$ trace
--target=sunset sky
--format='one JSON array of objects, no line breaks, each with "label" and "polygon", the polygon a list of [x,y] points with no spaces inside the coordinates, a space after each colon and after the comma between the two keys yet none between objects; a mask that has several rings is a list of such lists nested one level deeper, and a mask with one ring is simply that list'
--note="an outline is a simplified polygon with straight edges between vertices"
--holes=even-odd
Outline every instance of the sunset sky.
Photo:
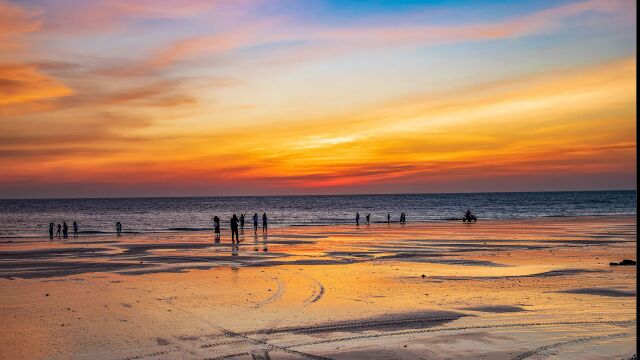
[{"label": "sunset sky", "polygon": [[117,0],[0,0],[0,198],[380,193],[635,189],[636,115],[636,1],[421,1]]}]

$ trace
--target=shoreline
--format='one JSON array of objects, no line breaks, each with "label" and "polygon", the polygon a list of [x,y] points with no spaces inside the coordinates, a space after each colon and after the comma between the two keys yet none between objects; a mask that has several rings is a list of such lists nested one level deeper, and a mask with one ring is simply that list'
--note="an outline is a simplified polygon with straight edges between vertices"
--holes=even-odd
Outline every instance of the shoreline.
[{"label": "shoreline", "polygon": [[[607,214],[585,215],[555,215],[520,218],[480,218],[477,223],[525,222],[548,219],[574,219],[579,220],[591,218],[599,219],[602,218],[636,218],[638,214],[623,214]],[[335,223],[284,224],[270,223],[269,229],[303,228],[322,227],[362,227],[388,224],[386,221],[373,221],[368,225],[364,223],[357,225],[353,222]],[[177,234],[214,232],[214,227],[209,228],[176,228],[133,231],[122,231],[125,236]],[[463,225],[462,218],[458,219],[451,218],[450,219],[416,220],[402,224],[398,221],[391,221],[390,224],[395,225],[409,226],[413,224],[417,225],[440,224],[444,223],[448,224],[458,222]],[[5,240],[24,239],[35,239],[50,240],[47,234],[29,234],[27,235],[0,235],[0,244],[8,242]],[[110,231],[87,230],[87,233],[79,232],[79,237],[87,238],[91,238],[116,235],[116,231],[108,232]],[[67,239],[54,237],[51,241],[68,241],[74,238],[72,232]],[[231,228],[221,225],[221,229],[228,233]],[[250,231],[253,227],[245,227],[245,231]],[[261,224],[258,233],[261,234]]]}]

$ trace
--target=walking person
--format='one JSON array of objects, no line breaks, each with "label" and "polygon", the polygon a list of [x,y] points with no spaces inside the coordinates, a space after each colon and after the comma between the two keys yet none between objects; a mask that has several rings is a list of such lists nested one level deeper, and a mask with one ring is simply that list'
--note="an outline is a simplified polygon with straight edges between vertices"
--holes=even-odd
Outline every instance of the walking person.
[{"label": "walking person", "polygon": [[366,224],[369,225],[370,223],[370,214],[369,212],[366,216]]},{"label": "walking person", "polygon": [[268,221],[266,213],[263,213],[262,218],[262,229],[263,233],[267,233],[268,231]]},{"label": "walking person", "polygon": [[49,235],[50,239],[53,239],[54,235],[54,226],[55,226],[53,222],[50,222],[49,227]]},{"label": "walking person", "polygon": [[257,234],[258,224],[259,218],[257,213],[254,213],[253,217],[254,233],[255,234]]},{"label": "walking person", "polygon": [[78,224],[75,220],[73,223],[73,225],[74,237],[77,238],[78,236]]},{"label": "walking person", "polygon": [[214,225],[214,229],[215,237],[214,241],[217,242],[221,241],[220,240],[220,219],[216,216],[215,215],[213,219]]},{"label": "walking person", "polygon": [[387,221],[389,225],[390,223],[390,221],[391,217],[389,213],[387,215]]},{"label": "walking person", "polygon": [[357,211],[355,219],[356,221],[356,225],[359,225],[360,215]]},{"label": "walking person", "polygon": [[61,235],[61,228],[62,230],[61,224],[57,224],[57,230],[56,235],[59,239]]},{"label": "walking person", "polygon": [[245,215],[243,212],[240,216],[240,231],[243,235],[244,233],[245,216]]},{"label": "walking person", "polygon": [[66,222],[67,221],[63,222],[63,238],[66,239],[68,238],[68,226]]},{"label": "walking person", "polygon": [[121,236],[122,230],[122,225],[119,221],[117,222],[116,223],[116,230],[117,236]]},{"label": "walking person", "polygon": [[234,238],[235,240],[236,247],[239,243],[238,225],[239,221],[239,220],[235,213],[230,220],[230,224],[232,235],[232,249],[234,245]]}]

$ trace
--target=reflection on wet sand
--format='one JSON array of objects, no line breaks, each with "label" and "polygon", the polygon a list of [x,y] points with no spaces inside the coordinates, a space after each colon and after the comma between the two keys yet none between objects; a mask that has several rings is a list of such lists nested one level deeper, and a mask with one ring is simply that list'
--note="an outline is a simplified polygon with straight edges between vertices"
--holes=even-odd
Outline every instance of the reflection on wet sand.
[{"label": "reflection on wet sand", "polygon": [[110,359],[133,358],[364,358],[375,354],[377,358],[459,358],[526,359],[555,355],[564,358],[629,358],[635,350],[635,267],[609,267],[609,262],[635,257],[636,242],[635,218],[623,216],[472,223],[386,224],[270,229],[272,233],[240,237],[242,244],[214,243],[208,233],[161,234],[73,239],[62,241],[12,239],[0,246],[0,316],[6,330],[0,340],[3,355],[12,359],[48,358]]}]

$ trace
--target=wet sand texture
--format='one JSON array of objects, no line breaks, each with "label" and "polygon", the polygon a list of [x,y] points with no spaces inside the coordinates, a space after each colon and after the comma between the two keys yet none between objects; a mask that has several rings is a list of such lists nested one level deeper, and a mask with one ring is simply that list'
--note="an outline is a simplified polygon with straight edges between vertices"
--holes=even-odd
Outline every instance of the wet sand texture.
[{"label": "wet sand texture", "polygon": [[223,232],[221,243],[213,243],[213,233],[184,231],[172,234],[138,234],[116,237],[99,235],[63,241],[43,239],[7,239],[0,246],[0,320],[3,324],[0,345],[0,359],[479,359],[584,359],[625,359],[634,357],[636,342],[636,266],[608,266],[623,259],[636,259],[636,219],[628,216],[593,217],[532,219],[521,221],[483,221],[476,223],[442,222],[415,224],[373,224],[369,226],[316,226],[273,228],[268,236],[245,233],[238,249],[231,249],[229,234]]}]

